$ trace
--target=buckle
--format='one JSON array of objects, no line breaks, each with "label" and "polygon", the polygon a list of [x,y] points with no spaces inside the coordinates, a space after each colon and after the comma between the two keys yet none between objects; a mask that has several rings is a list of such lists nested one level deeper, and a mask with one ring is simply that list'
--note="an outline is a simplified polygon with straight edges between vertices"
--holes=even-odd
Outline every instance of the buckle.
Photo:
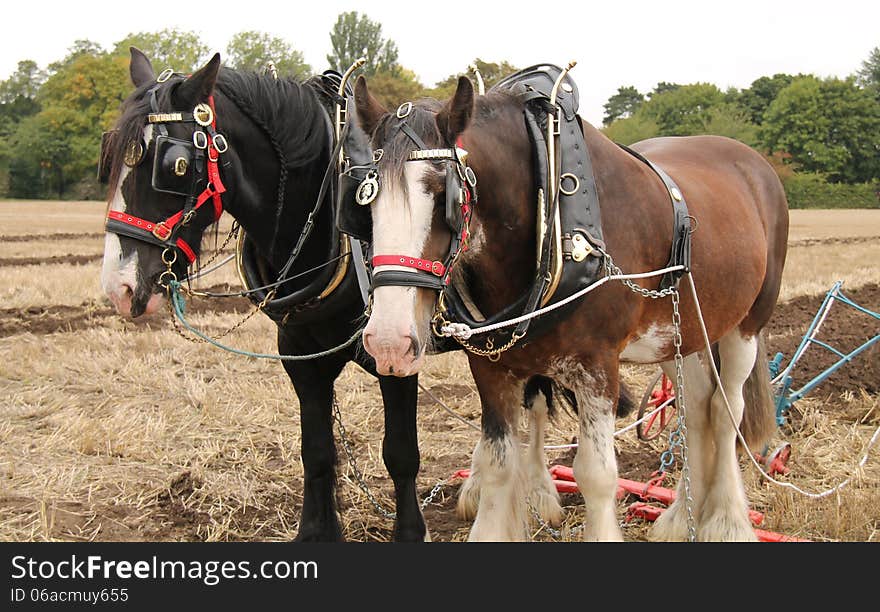
[{"label": "buckle", "polygon": [[166,226],[164,221],[157,223],[151,233],[157,238],[164,241],[168,238],[172,230]]},{"label": "buckle", "polygon": [[399,106],[396,112],[397,118],[402,119],[407,117],[411,113],[413,106],[412,102],[405,102]]},{"label": "buckle", "polygon": [[438,261],[433,261],[431,264],[431,273],[438,277],[442,277],[445,271],[445,268],[442,262]]},{"label": "buckle", "polygon": [[213,137],[213,145],[218,154],[224,154],[228,149],[228,143],[225,137],[221,134],[215,134]]}]

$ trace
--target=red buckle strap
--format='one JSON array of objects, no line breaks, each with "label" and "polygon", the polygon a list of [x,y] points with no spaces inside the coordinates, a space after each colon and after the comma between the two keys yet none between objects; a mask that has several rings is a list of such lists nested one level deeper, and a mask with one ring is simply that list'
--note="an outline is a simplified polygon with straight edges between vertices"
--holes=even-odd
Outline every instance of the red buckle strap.
[{"label": "red buckle strap", "polygon": [[412,268],[432,274],[438,277],[443,277],[447,269],[442,262],[398,255],[381,255],[373,257],[372,264],[375,267],[387,265],[394,265]]},{"label": "red buckle strap", "polygon": [[[107,218],[124,224],[151,235],[161,241],[167,240],[172,230],[167,226],[165,222],[156,223],[122,212],[112,210],[108,212]],[[180,238],[175,241],[175,245],[181,250],[191,265],[196,258],[194,251],[187,242]]]}]

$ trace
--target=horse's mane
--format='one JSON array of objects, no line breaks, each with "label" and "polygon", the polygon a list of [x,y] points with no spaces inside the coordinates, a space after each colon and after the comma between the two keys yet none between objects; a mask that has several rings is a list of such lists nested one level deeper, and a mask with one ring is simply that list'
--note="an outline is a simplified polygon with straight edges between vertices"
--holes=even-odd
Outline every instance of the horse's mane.
[{"label": "horse's mane", "polygon": [[[216,89],[231,101],[262,130],[271,143],[283,167],[289,169],[303,166],[318,158],[328,143],[326,123],[321,116],[323,109],[318,94],[308,81],[301,83],[291,79],[275,79],[270,76],[224,68],[219,71]],[[151,111],[148,90],[155,84],[151,82],[136,89],[124,103],[112,144],[105,153],[110,158],[102,161],[112,163],[110,186],[116,185],[123,167],[122,162],[128,143],[142,141],[145,116]],[[160,101],[164,111],[186,111],[191,109],[168,108]],[[218,118],[218,131],[223,132],[223,116]],[[168,96],[160,94],[162,99]]]},{"label": "horse's mane", "polygon": [[276,79],[267,75],[224,69],[218,75],[217,89],[262,129],[273,144],[282,164],[288,169],[304,166],[318,157],[324,149],[328,140],[327,123],[321,116],[324,111],[314,90],[309,85],[311,81],[301,83],[291,79]]}]

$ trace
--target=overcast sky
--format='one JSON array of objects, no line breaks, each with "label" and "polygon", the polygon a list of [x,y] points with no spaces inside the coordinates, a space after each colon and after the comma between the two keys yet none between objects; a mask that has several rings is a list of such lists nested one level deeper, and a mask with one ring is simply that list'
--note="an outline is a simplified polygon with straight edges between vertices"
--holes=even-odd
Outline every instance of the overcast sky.
[{"label": "overcast sky", "polygon": [[[20,59],[33,59],[42,67],[63,57],[76,39],[87,38],[109,48],[129,33],[174,28],[196,31],[210,48],[223,53],[231,35],[244,30],[260,30],[285,39],[301,52],[317,72],[327,67],[325,56],[330,51],[329,32],[340,11],[358,10],[383,24],[383,34],[398,43],[400,64],[414,70],[428,86],[463,68],[476,57],[489,61],[505,60],[522,67],[541,62],[564,64],[575,58],[579,63],[573,74],[581,93],[581,113],[590,123],[601,124],[604,103],[621,85],[633,85],[646,93],[660,80],[680,83],[711,82],[722,88],[745,87],[760,76],[782,72],[844,77],[855,72],[873,48],[880,45],[880,3],[876,0],[735,0],[722,3],[709,0],[597,2],[541,2],[491,1],[485,2],[437,1],[321,0],[315,1],[213,0],[198,2],[69,0],[66,4],[23,1],[6,2],[0,46],[0,80],[9,77]],[[533,7],[545,7],[546,14],[532,13]]]}]

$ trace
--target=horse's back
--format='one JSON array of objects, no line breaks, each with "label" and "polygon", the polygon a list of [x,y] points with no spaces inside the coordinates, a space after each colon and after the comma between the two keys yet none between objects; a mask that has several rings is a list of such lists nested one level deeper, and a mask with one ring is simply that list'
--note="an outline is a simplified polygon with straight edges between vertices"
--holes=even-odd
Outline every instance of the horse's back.
[{"label": "horse's back", "polygon": [[743,322],[752,332],[764,326],[773,310],[778,296],[786,254],[789,221],[787,201],[781,182],[770,164],[757,152],[741,142],[726,137],[705,135],[684,137],[660,137],[642,141],[631,146],[665,170],[678,184],[697,223],[694,239],[694,257],[709,256],[708,251],[725,251],[727,257],[734,253],[738,259],[751,259],[763,270],[760,287],[748,316]]},{"label": "horse's back", "polygon": [[751,200],[767,223],[784,217],[787,235],[787,204],[783,188],[772,166],[756,151],[742,142],[722,136],[701,135],[680,137],[660,137],[644,140],[634,144],[632,148],[656,163],[679,182],[685,192],[696,184],[703,184],[716,190],[735,189],[742,192],[743,199]]}]

